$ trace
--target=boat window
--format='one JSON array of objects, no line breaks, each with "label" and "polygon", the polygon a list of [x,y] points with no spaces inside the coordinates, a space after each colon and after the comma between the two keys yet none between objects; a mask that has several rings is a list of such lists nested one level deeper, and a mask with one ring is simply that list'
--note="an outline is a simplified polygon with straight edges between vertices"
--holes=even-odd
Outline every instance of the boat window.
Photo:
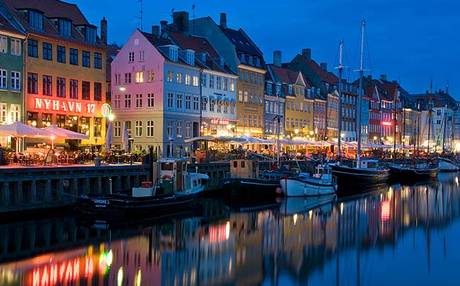
[{"label": "boat window", "polygon": [[245,161],[241,161],[241,168],[245,168]]},{"label": "boat window", "polygon": [[238,162],[236,161],[233,162],[233,167],[236,168],[238,167]]},{"label": "boat window", "polygon": [[171,163],[162,163],[161,166],[161,170],[173,170],[173,164]]}]

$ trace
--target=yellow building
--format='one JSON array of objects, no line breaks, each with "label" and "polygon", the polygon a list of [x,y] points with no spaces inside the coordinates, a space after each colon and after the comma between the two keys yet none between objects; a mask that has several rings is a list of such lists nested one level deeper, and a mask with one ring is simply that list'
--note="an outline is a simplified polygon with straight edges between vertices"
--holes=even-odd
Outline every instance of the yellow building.
[{"label": "yellow building", "polygon": [[[83,140],[82,145],[103,145],[105,136],[105,120],[102,109],[107,110],[104,105],[106,98],[106,84],[105,43],[98,38],[96,26],[89,23],[76,5],[56,0],[43,0],[39,1],[21,0],[4,0],[15,17],[23,26],[27,33],[25,48],[24,94],[25,98],[25,120],[28,124],[39,127],[44,127],[54,124],[61,127],[89,135],[89,140]],[[107,39],[106,35],[101,35],[102,39]]]}]

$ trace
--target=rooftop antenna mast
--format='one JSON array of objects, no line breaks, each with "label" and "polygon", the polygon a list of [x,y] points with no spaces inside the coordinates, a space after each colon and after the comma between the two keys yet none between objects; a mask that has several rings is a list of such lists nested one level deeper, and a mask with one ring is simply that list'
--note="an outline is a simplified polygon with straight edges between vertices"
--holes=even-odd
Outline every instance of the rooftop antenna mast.
[{"label": "rooftop antenna mast", "polygon": [[140,23],[140,28],[142,32],[143,28],[143,0],[138,0],[138,2],[140,5],[139,17]]}]

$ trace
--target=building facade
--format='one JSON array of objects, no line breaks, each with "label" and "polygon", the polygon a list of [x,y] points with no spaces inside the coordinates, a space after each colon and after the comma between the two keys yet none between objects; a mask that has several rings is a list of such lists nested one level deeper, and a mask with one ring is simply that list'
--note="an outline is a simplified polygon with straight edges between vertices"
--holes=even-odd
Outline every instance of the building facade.
[{"label": "building facade", "polygon": [[282,81],[281,83],[271,67],[275,66],[276,68],[281,66],[281,51],[275,51],[273,56],[274,60],[273,65],[267,65],[267,72],[265,77],[266,83],[264,100],[265,104],[264,117],[264,133],[266,138],[275,138],[279,135],[281,137],[285,135],[285,105],[286,99],[282,87]]},{"label": "building facade", "polygon": [[[25,35],[16,27],[15,22],[10,22],[7,17],[9,11],[0,10],[0,125],[7,124],[22,120],[24,114],[23,105],[23,71],[24,51],[23,46]],[[0,137],[0,145],[7,146],[14,147],[14,142],[5,137]]]},{"label": "building facade", "polygon": [[89,135],[89,139],[81,141],[83,145],[102,145],[105,140],[105,119],[102,113],[102,107],[105,102],[106,90],[105,47],[97,35],[97,28],[88,22],[76,5],[54,0],[38,1],[14,0],[5,0],[4,2],[16,19],[24,28],[27,34],[27,39],[24,49],[25,61],[25,71],[24,75],[25,83],[25,121],[32,126],[45,127],[54,124],[60,127]]},{"label": "building facade", "polygon": [[182,156],[191,150],[184,140],[199,135],[200,107],[200,71],[202,67],[197,65],[193,51],[186,51],[182,50],[168,39],[136,30],[116,56],[112,63],[112,100],[113,108],[116,118],[114,124],[114,138],[113,143],[120,146],[127,144],[122,141],[122,133],[127,131],[132,143],[132,148],[139,150],[144,150],[151,146],[155,149],[160,156]]}]

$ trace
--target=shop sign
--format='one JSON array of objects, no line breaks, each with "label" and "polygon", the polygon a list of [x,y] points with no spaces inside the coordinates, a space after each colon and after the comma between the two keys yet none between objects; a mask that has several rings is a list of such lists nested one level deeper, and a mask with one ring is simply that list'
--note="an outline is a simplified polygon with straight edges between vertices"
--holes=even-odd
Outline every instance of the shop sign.
[{"label": "shop sign", "polygon": [[34,109],[47,111],[64,112],[76,113],[95,114],[96,112],[96,104],[90,102],[86,103],[75,101],[68,101],[64,100],[52,99],[34,98]]},{"label": "shop sign", "polygon": [[227,125],[229,124],[229,120],[227,119],[217,118],[213,118],[210,120],[211,124],[220,125]]}]

